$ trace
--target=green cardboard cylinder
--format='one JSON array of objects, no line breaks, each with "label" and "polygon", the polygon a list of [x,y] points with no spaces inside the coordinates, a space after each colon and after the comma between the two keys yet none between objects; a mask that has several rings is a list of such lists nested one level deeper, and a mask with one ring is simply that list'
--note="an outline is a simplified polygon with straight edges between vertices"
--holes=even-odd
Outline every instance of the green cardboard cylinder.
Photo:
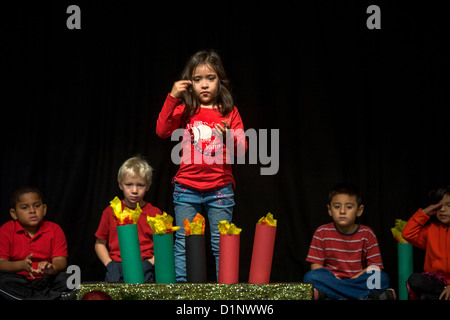
[{"label": "green cardboard cylinder", "polygon": [[397,242],[398,258],[398,270],[399,300],[408,300],[408,293],[406,283],[409,277],[413,272],[413,246],[408,243],[403,243]]},{"label": "green cardboard cylinder", "polygon": [[166,234],[153,234],[153,238],[155,259],[155,277],[156,283],[175,283],[174,249],[173,233],[168,233]]},{"label": "green cardboard cylinder", "polygon": [[141,253],[137,228],[136,224],[117,226],[118,235],[122,266],[124,282],[127,283],[134,283],[139,284],[144,282],[144,278],[142,262]]}]

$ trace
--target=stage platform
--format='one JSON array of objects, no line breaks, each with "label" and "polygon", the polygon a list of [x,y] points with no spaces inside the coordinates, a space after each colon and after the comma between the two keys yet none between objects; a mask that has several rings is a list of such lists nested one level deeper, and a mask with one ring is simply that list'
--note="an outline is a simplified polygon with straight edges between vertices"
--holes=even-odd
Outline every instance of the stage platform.
[{"label": "stage platform", "polygon": [[313,294],[313,285],[304,283],[281,283],[259,284],[240,283],[236,284],[196,283],[160,284],[155,283],[135,284],[97,282],[95,283],[82,283],[76,299],[81,300],[85,294],[94,291],[100,291],[106,293],[113,300],[312,300]]}]

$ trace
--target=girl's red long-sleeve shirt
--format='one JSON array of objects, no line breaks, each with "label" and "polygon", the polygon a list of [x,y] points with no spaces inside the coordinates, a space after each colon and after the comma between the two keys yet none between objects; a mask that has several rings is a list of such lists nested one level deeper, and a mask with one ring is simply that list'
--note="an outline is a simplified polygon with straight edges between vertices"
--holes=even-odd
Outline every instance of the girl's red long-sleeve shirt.
[{"label": "girl's red long-sleeve shirt", "polygon": [[[243,123],[237,108],[235,106],[228,116],[223,117],[217,109],[200,108],[199,112],[186,119],[182,117],[185,106],[180,99],[175,98],[168,94],[157,121],[156,132],[160,138],[170,138],[176,129],[181,129],[177,134],[176,138],[182,137],[181,146],[181,160],[179,169],[174,178],[182,185],[200,191],[205,191],[217,189],[235,182],[232,172],[233,155],[244,156],[247,148]],[[232,130],[229,138],[223,140],[215,135],[213,130],[216,124],[223,125],[222,121],[226,121]]]},{"label": "girl's red long-sleeve shirt", "polygon": [[403,238],[410,243],[415,246],[426,250],[425,254],[424,271],[430,271],[439,273],[447,278],[447,284],[450,284],[450,236],[449,227],[439,222],[429,222],[430,216],[426,214],[420,208],[408,221],[403,230],[402,233]]}]

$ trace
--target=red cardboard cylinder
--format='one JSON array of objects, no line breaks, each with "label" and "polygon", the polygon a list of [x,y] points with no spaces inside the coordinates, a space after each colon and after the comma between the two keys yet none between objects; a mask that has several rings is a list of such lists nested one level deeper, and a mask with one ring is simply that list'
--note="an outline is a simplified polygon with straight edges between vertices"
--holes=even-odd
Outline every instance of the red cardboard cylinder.
[{"label": "red cardboard cylinder", "polygon": [[266,225],[256,224],[252,256],[250,270],[249,279],[249,283],[258,284],[267,284],[270,282],[270,278],[272,262],[275,240],[276,230],[276,226],[270,226]]},{"label": "red cardboard cylinder", "polygon": [[240,234],[234,235],[220,234],[219,255],[219,264],[218,279],[218,283],[223,284],[231,284],[239,282],[239,261],[240,239]]}]

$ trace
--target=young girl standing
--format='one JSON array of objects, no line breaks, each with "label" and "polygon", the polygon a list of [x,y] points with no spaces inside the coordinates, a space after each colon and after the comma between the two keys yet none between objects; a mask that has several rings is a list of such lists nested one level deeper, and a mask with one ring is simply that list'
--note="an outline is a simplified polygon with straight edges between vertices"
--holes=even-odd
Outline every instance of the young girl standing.
[{"label": "young girl standing", "polygon": [[183,132],[181,161],[179,169],[173,179],[174,189],[174,205],[176,225],[182,227],[176,232],[175,247],[174,245],[176,277],[177,282],[186,282],[185,233],[183,219],[192,221],[196,214],[200,213],[203,205],[207,213],[211,232],[211,244],[216,263],[216,276],[218,271],[219,241],[220,234],[218,228],[219,221],[224,220],[231,222],[234,203],[234,189],[235,181],[232,173],[231,160],[232,155],[242,156],[245,152],[247,147],[242,120],[237,109],[234,105],[229,86],[221,60],[218,54],[213,51],[200,51],[193,55],[188,61],[182,74],[181,80],[174,83],[171,91],[167,96],[157,121],[156,132],[160,138],[168,138],[176,130],[181,128]]}]

